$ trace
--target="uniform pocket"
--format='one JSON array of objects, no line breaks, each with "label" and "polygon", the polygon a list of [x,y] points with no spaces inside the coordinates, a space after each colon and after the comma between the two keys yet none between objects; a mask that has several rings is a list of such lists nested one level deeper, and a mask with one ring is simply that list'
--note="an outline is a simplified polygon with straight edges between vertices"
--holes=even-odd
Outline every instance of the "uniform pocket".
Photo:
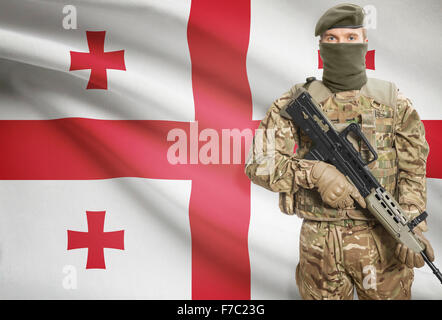
[{"label": "uniform pocket", "polygon": [[326,231],[320,227],[321,223],[319,222],[304,220],[301,228],[300,239],[300,259],[297,272],[297,276],[298,286],[309,293],[313,296],[320,298],[320,291],[322,287],[324,279],[324,258]]}]

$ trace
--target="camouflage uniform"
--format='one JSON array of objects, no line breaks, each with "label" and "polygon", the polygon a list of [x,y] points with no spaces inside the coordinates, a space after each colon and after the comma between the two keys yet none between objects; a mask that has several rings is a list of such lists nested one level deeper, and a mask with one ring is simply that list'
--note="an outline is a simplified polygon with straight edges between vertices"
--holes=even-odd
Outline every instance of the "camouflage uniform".
[{"label": "camouflage uniform", "polygon": [[[302,159],[311,148],[311,139],[290,120],[283,117],[279,112],[290,100],[296,88],[304,84],[298,84],[274,102],[259,125],[260,135],[255,135],[245,170],[248,177],[255,183],[269,190],[279,193],[279,204],[281,211],[287,214],[295,214],[304,219],[301,233],[300,250],[300,262],[297,268],[296,278],[302,297],[308,299],[352,298],[354,282],[360,299],[409,299],[413,276],[413,270],[402,264],[394,256],[395,240],[378,224],[367,210],[354,206],[341,209],[335,209],[323,203],[310,178],[310,172],[316,161]],[[410,101],[399,92],[393,84],[384,82],[384,86],[390,85],[393,93],[390,99],[378,99],[363,87],[359,90],[353,90],[328,94],[318,101],[326,115],[339,131],[352,122],[359,123],[363,132],[378,153],[378,160],[369,165],[371,171],[385,189],[391,193],[406,211],[407,216],[413,218],[426,209],[426,161],[429,150],[425,137],[425,129]],[[364,289],[364,269],[367,265],[376,270],[376,292]],[[369,156],[366,146],[353,140],[353,144],[365,160]],[[321,81],[314,81],[311,86],[321,85]],[[298,146],[294,153],[295,142]],[[372,82],[380,80],[368,79]]]},{"label": "camouflage uniform", "polygon": [[396,242],[380,224],[372,222],[360,225],[354,225],[356,220],[344,220],[340,223],[332,223],[309,220],[304,220],[302,224],[300,246],[300,261],[296,270],[296,279],[302,299],[343,299],[348,300],[353,299],[353,291],[355,285],[359,299],[409,299],[411,286],[413,279],[413,270],[400,262],[395,258],[394,253]]}]

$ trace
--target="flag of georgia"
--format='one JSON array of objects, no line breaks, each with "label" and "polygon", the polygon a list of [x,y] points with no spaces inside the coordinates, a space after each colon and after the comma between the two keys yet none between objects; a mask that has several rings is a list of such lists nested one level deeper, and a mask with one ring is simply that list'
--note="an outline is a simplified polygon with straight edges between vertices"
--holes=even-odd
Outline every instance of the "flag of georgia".
[{"label": "flag of georgia", "polygon": [[[293,85],[312,75],[320,80],[322,72],[318,64],[318,39],[313,36],[317,18],[331,6],[330,1],[319,0],[313,5],[306,1],[225,0],[221,1],[191,0],[180,1],[146,0],[123,1],[73,0],[68,4],[54,0],[2,1],[0,10],[0,299],[300,299],[295,280],[301,219],[280,213],[278,205],[278,195],[251,183],[244,173],[244,165],[253,134],[272,102]],[[366,71],[368,76],[393,81],[413,103],[426,127],[426,135],[431,150],[427,165],[429,228],[428,236],[435,250],[437,265],[442,266],[441,218],[442,172],[439,168],[442,109],[437,106],[442,99],[439,86],[441,46],[437,41],[441,25],[439,1],[373,1],[366,6],[369,47],[372,52],[373,68]],[[423,269],[416,269],[412,295],[414,299],[437,299],[442,297],[442,288],[426,265]]]}]

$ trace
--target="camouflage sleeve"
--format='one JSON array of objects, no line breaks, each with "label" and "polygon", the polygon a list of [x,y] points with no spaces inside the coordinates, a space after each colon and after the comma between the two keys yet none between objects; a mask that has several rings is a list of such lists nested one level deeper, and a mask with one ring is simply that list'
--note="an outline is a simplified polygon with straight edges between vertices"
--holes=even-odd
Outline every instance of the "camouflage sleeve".
[{"label": "camouflage sleeve", "polygon": [[426,209],[426,162],[429,151],[429,147],[425,137],[425,128],[417,112],[409,99],[405,97],[399,91],[398,96],[398,101],[397,118],[395,132],[395,147],[397,152],[398,160],[397,199],[407,215],[411,218],[413,218]]},{"label": "camouflage sleeve", "polygon": [[294,193],[299,189],[299,186],[310,189],[314,187],[310,177],[310,170],[317,161],[300,159],[293,153],[295,144],[295,141],[299,141],[296,128],[292,121],[281,116],[279,111],[291,100],[291,92],[287,92],[273,103],[267,112],[265,117],[261,122],[255,134],[248,156],[245,168],[245,172],[252,182],[261,186],[271,191],[277,192]]}]

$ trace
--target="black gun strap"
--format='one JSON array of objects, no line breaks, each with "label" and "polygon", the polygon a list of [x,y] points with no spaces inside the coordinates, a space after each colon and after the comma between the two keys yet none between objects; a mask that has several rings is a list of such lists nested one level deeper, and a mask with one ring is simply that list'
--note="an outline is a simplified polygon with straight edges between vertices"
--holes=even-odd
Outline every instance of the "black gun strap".
[{"label": "black gun strap", "polygon": [[420,223],[427,218],[428,214],[426,211],[425,211],[408,223],[410,230],[412,230]]}]

